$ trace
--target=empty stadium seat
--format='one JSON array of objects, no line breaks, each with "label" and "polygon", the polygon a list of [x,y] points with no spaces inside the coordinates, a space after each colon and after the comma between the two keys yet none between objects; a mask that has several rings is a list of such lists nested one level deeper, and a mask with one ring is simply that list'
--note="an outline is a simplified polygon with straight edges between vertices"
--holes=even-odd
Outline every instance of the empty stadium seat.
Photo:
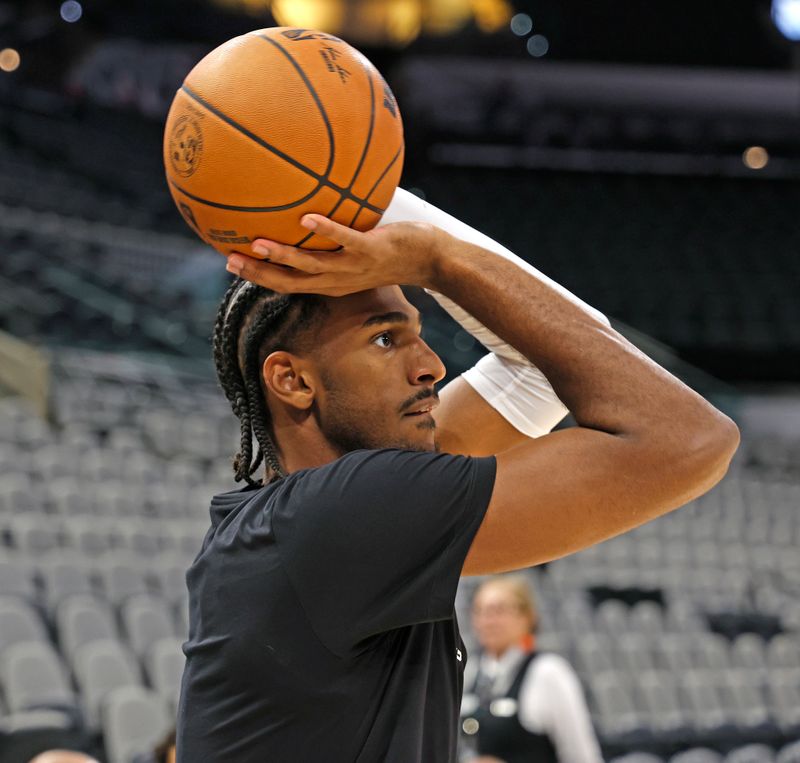
[{"label": "empty stadium seat", "polygon": [[31,602],[36,600],[36,591],[33,574],[26,556],[14,552],[13,555],[3,556],[0,560],[0,596],[16,596]]},{"label": "empty stadium seat", "polygon": [[36,641],[18,642],[7,648],[0,656],[0,675],[7,704],[11,713],[45,708],[74,710],[76,705],[75,697],[69,685],[66,673],[56,652],[49,643]]},{"label": "empty stadium seat", "polygon": [[94,566],[102,587],[105,598],[117,606],[129,597],[140,594],[149,593],[148,574],[142,560],[130,555],[117,552],[97,557],[94,562]]},{"label": "empty stadium seat", "polygon": [[54,608],[61,600],[73,595],[91,595],[95,592],[90,569],[85,557],[76,552],[70,550],[58,549],[47,554],[38,561],[39,576],[44,586],[45,599],[49,608]]},{"label": "empty stadium seat", "polygon": [[121,642],[110,640],[99,640],[81,645],[76,649],[73,659],[73,670],[76,682],[80,692],[87,724],[90,728],[100,729],[100,705],[109,691],[120,686],[141,686],[141,675],[137,662],[125,646]]},{"label": "empty stadium seat", "polygon": [[108,763],[129,763],[135,755],[150,752],[163,738],[174,723],[166,700],[155,692],[136,686],[125,686],[110,690],[102,704],[102,724],[108,758]]},{"label": "empty stadium seat", "polygon": [[63,653],[71,661],[77,649],[83,645],[94,641],[116,639],[118,634],[113,613],[107,603],[90,596],[70,596],[60,602],[56,610],[56,620],[59,642]]},{"label": "empty stadium seat", "polygon": [[774,754],[773,749],[763,744],[752,744],[732,750],[728,753],[724,759],[724,763],[773,763],[774,759]]},{"label": "empty stadium seat", "polygon": [[185,662],[185,657],[182,650],[183,638],[169,637],[157,640],[149,645],[144,662],[149,684],[163,697],[167,700],[173,713],[177,712],[177,708],[181,679]]},{"label": "empty stadium seat", "polygon": [[147,595],[138,595],[128,598],[123,604],[120,611],[122,623],[129,644],[136,655],[141,658],[145,653],[151,644],[160,639],[174,635],[174,624],[167,603],[162,599]]},{"label": "empty stadium seat", "polygon": [[23,601],[12,597],[2,597],[0,601],[0,653],[15,644],[22,642],[49,642],[46,629],[38,613],[30,606]]},{"label": "empty stadium seat", "polygon": [[787,744],[778,751],[775,758],[775,763],[800,763],[800,740]]}]

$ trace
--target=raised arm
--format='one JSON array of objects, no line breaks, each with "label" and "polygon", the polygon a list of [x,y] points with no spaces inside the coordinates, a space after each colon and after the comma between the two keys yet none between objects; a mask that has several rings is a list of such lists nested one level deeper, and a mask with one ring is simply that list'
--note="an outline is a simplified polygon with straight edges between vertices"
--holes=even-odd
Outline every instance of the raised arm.
[{"label": "raised arm", "polygon": [[497,455],[497,477],[490,507],[465,563],[465,574],[482,574],[530,566],[576,551],[641,524],[683,504],[712,487],[723,476],[738,444],[738,430],[731,420],[642,353],[611,328],[584,311],[546,284],[487,251],[447,239],[439,248],[434,285],[539,366],[578,422],[578,427],[530,441]]},{"label": "raised arm", "polygon": [[739,442],[738,429],[731,420],[642,353],[606,324],[582,309],[545,279],[540,279],[495,254],[459,240],[428,225],[401,223],[361,234],[315,215],[304,218],[305,224],[344,246],[338,253],[306,252],[268,242],[262,250],[273,262],[263,263],[238,255],[230,257],[230,270],[278,291],[319,293],[336,296],[389,284],[412,283],[443,293],[540,368],[579,425],[529,441],[498,454],[496,481],[487,513],[463,567],[465,574],[483,574],[527,567],[568,554],[630,529],[686,503],[711,488],[724,475]]}]

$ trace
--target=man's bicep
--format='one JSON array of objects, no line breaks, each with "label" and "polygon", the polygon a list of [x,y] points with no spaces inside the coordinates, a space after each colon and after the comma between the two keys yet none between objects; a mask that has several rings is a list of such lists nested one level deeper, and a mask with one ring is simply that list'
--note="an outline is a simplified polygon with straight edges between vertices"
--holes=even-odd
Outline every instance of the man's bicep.
[{"label": "man's bicep", "polygon": [[437,443],[441,451],[448,453],[472,456],[494,455],[530,439],[514,427],[467,382],[462,377],[458,377],[444,387],[440,394],[440,405],[432,414],[437,424]]},{"label": "man's bicep", "polygon": [[564,556],[631,529],[692,499],[697,493],[686,492],[682,483],[673,481],[670,466],[651,450],[647,455],[625,438],[587,428],[577,427],[553,433],[498,454],[496,478],[488,509],[467,556],[462,575],[488,574],[529,567]]}]

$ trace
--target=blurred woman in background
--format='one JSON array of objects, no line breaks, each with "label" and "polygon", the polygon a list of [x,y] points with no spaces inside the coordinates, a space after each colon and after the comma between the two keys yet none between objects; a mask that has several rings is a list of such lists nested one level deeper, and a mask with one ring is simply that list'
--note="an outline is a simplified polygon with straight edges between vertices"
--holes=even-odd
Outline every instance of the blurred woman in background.
[{"label": "blurred woman in background", "polygon": [[467,664],[461,714],[463,730],[468,740],[464,759],[471,763],[497,761],[505,763],[602,763],[602,756],[592,725],[584,695],[575,672],[563,657],[550,653],[536,653],[537,615],[533,593],[525,577],[520,575],[490,577],[478,587],[473,600],[472,615],[473,628],[480,647],[480,653]]}]

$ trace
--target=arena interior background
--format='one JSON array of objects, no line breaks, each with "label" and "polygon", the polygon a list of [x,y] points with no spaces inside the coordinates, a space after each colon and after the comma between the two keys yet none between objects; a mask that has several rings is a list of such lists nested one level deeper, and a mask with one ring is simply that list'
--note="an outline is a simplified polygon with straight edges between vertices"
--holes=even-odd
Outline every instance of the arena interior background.
[{"label": "arena interior background", "polygon": [[[341,36],[365,52],[391,83],[405,119],[407,149],[402,185],[487,233],[609,315],[623,334],[734,417],[743,431],[743,444],[729,476],[708,496],[635,532],[530,572],[542,609],[541,646],[565,654],[579,672],[607,758],[648,751],[657,760],[690,763],[704,746],[729,763],[800,761],[800,225],[800,3],[745,0],[730,2],[523,0],[122,0],[0,2],[0,760],[22,761],[48,746],[74,746],[116,763],[153,747],[172,725],[186,629],[184,572],[206,530],[208,495],[227,487],[236,425],[212,376],[209,337],[216,304],[228,280],[220,257],[193,237],[168,196],[161,165],[161,133],[166,110],[181,79],[203,54],[234,35],[273,24],[322,29]],[[417,290],[409,294],[429,312],[425,334],[454,377],[481,356],[480,348]],[[470,646],[468,604],[474,581],[466,580],[458,599],[465,639]]]}]

